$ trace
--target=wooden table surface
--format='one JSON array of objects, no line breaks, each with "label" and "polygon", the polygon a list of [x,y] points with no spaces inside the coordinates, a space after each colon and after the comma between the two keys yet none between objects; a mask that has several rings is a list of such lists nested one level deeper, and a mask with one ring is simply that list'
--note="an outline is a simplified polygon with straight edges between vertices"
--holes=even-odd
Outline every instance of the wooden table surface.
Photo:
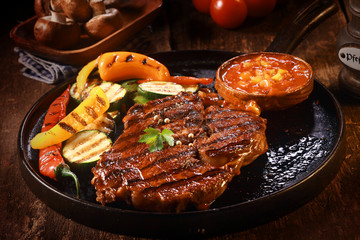
[{"label": "wooden table surface", "polygon": [[[310,33],[295,50],[293,54],[306,60],[313,66],[316,78],[333,92],[341,104],[345,119],[347,148],[342,164],[336,176],[320,194],[306,204],[290,213],[275,220],[253,228],[220,236],[212,236],[208,239],[353,239],[360,239],[360,113],[360,101],[347,96],[338,86],[338,74],[342,67],[337,58],[335,46],[337,33],[347,24],[343,12],[339,11]],[[1,78],[0,93],[1,98],[0,107],[1,111],[0,166],[0,239],[141,239],[135,237],[118,235],[94,229],[68,219],[51,209],[41,201],[30,191],[22,177],[19,169],[20,163],[17,147],[17,135],[22,120],[31,107],[41,96],[54,87],[25,77],[20,72],[22,66],[17,61],[17,56],[13,50],[15,45],[9,37],[9,27],[17,22],[13,21],[2,29],[0,42],[1,46],[0,73]],[[134,36],[131,40],[113,50],[128,50],[147,54],[161,51],[199,49],[213,49],[243,52],[261,51],[267,47],[291,13],[302,5],[303,0],[291,0],[285,5],[279,6],[267,17],[255,20],[248,19],[242,26],[234,30],[228,30],[218,27],[208,16],[195,11],[190,0],[165,1],[161,13],[153,23]],[[13,20],[24,20],[24,14],[32,15],[31,6],[27,13],[21,10]]]}]

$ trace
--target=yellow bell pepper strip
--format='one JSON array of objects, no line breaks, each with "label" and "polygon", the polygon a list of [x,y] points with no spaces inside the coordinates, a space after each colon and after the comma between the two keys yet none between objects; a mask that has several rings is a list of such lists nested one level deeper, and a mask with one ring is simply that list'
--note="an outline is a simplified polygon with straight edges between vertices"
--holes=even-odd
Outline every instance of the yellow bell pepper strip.
[{"label": "yellow bell pepper strip", "polygon": [[64,118],[58,123],[53,127],[47,131],[39,133],[30,141],[31,147],[34,149],[40,149],[60,143],[66,140],[72,136],[77,132],[83,129],[90,123],[107,111],[110,105],[109,101],[103,90],[99,87],[95,87],[90,93],[89,97],[86,98],[83,102]]},{"label": "yellow bell pepper strip", "polygon": [[146,79],[160,81],[166,81],[170,75],[169,70],[163,64],[159,62],[154,59],[142,54],[131,52],[119,51],[121,52],[110,52],[100,55],[98,62],[98,66],[100,78],[105,81],[115,82],[127,80],[132,79]]},{"label": "yellow bell pepper strip", "polygon": [[86,86],[87,81],[90,74],[97,66],[99,57],[98,58],[90,62],[81,69],[78,74],[76,80],[76,88],[77,86],[76,92],[80,94],[84,89]]}]

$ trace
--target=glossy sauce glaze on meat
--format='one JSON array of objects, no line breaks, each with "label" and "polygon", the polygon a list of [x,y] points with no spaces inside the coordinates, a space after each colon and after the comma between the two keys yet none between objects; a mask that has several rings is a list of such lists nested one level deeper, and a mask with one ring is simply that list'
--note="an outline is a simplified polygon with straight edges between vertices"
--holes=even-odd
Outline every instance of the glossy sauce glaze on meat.
[{"label": "glossy sauce glaze on meat", "polygon": [[[248,164],[266,151],[268,147],[265,135],[266,125],[266,120],[253,113],[231,106],[207,105],[207,101],[198,94],[183,92],[178,95],[151,101],[144,105],[135,104],[124,118],[124,131],[116,141],[111,150],[103,154],[93,171],[94,177],[91,181],[97,192],[97,201],[104,204],[120,200],[124,201],[138,209],[153,211],[179,212],[191,207],[199,209],[207,209],[213,201],[222,194],[233,177],[239,174],[241,166]],[[140,136],[144,134],[143,130],[151,126],[161,131],[166,128],[173,131],[176,144],[172,147],[166,144],[162,150],[150,153],[148,145],[144,143],[138,143]]]}]

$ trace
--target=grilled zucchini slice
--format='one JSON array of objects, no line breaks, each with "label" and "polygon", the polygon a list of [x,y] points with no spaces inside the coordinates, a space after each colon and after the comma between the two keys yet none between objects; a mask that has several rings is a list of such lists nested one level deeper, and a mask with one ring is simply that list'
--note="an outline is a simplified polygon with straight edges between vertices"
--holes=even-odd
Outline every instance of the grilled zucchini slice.
[{"label": "grilled zucchini slice", "polygon": [[80,165],[97,162],[100,158],[100,156],[103,152],[107,151],[111,148],[112,144],[112,140],[105,133],[98,130],[84,130],[77,133],[72,137],[66,141],[64,145],[62,150],[62,154],[65,160],[69,163],[73,165]]},{"label": "grilled zucchini slice", "polygon": [[[77,82],[74,82],[71,87],[70,90],[70,96],[73,101],[77,104],[80,104],[83,99],[81,93],[78,92],[77,86]],[[87,86],[95,86],[99,85],[102,81],[102,80],[95,78],[93,79],[88,79],[86,85]],[[87,93],[87,94],[88,95],[90,92]]]},{"label": "grilled zucchini slice", "polygon": [[114,129],[115,125],[115,121],[113,117],[112,117],[110,113],[107,112],[97,118],[92,122],[87,125],[84,129],[85,130],[98,130],[107,134],[108,136]]},{"label": "grilled zucchini slice", "polygon": [[176,95],[180,92],[185,90],[183,86],[182,85],[171,82],[159,81],[148,81],[150,82],[145,82],[138,85],[138,92],[142,95],[147,99],[155,99],[162,98],[167,96]]},{"label": "grilled zucchini slice", "polygon": [[185,91],[194,93],[198,91],[199,87],[199,85],[197,84],[193,84],[195,85],[183,85],[183,86],[185,90]]},{"label": "grilled zucchini slice", "polygon": [[126,94],[126,89],[124,88],[119,84],[111,82],[106,82],[104,81],[99,84],[94,84],[86,88],[81,94],[81,98],[82,100],[86,99],[91,91],[94,87],[99,86],[105,93],[109,100],[110,104],[108,111],[114,111],[119,109],[120,108],[124,98]]},{"label": "grilled zucchini slice", "polygon": [[77,83],[75,83],[77,82],[73,83],[70,89],[70,93],[69,91],[72,100],[74,100],[78,105],[81,101],[81,97],[80,95],[77,91]]}]

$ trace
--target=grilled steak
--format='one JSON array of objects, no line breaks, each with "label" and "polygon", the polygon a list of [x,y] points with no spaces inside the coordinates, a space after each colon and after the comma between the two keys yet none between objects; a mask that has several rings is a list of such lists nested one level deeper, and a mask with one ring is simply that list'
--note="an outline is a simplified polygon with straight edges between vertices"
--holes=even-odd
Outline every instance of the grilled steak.
[{"label": "grilled steak", "polygon": [[[116,141],[111,150],[103,154],[97,164],[92,170],[94,175],[92,182],[97,192],[97,201],[104,204],[119,200],[123,200],[139,209],[154,211],[172,211],[179,212],[190,206],[194,206],[198,209],[206,209],[217,198],[222,194],[233,177],[239,174],[241,166],[248,164],[268,149],[265,135],[266,121],[255,114],[229,106],[222,107],[217,105],[207,106],[204,100],[197,94],[183,92],[178,95],[151,101],[144,105],[135,104],[124,118],[124,131]],[[166,128],[173,131],[176,145],[172,147],[166,144],[162,150],[150,153],[148,145],[137,142],[147,127],[153,127],[161,131]]]}]

